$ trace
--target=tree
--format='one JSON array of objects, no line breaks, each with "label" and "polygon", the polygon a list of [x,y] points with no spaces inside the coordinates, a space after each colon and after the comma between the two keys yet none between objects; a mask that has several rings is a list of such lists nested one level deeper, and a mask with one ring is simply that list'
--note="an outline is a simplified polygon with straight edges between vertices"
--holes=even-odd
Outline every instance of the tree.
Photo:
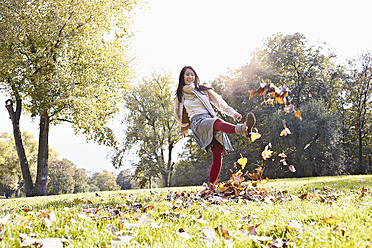
[{"label": "tree", "polygon": [[346,113],[345,120],[346,124],[349,128],[350,135],[348,139],[358,151],[353,153],[354,157],[357,157],[358,163],[357,173],[366,173],[367,155],[363,152],[367,149],[371,147],[372,117],[372,52],[366,52],[357,60],[353,60],[349,61],[350,72],[348,77],[345,81],[344,87],[345,89],[345,94],[343,108]]},{"label": "tree", "polygon": [[48,195],[70,194],[74,192],[75,183],[74,176],[75,171],[72,163],[66,159],[61,160],[55,160],[50,163],[49,168],[49,172],[48,189],[47,191]]},{"label": "tree", "polygon": [[120,188],[117,184],[115,175],[105,170],[104,171],[100,173],[96,173],[94,177],[94,184],[98,187],[100,191],[113,191],[120,190]]},{"label": "tree", "polygon": [[327,103],[329,108],[333,106],[338,101],[341,91],[342,67],[336,66],[330,61],[336,56],[333,53],[325,54],[323,46],[311,46],[307,45],[308,41],[304,35],[299,33],[284,35],[279,33],[267,39],[263,48],[256,51],[253,60],[257,60],[269,73],[269,78],[277,84],[286,84],[291,90],[291,102],[299,108],[301,104],[309,102],[311,100],[322,100]]},{"label": "tree", "polygon": [[[27,196],[38,195],[45,195],[48,175],[48,148],[49,126],[66,121],[71,123],[76,132],[80,131],[86,135],[88,139],[92,139],[102,144],[116,146],[112,131],[104,125],[118,110],[117,103],[121,101],[121,94],[126,85],[126,81],[129,75],[129,60],[126,54],[129,39],[132,34],[130,30],[130,17],[133,9],[137,4],[136,0],[120,0],[116,1],[102,0],[85,1],[53,0],[30,1],[22,0],[4,0],[0,8],[0,88],[10,98],[5,102],[13,127],[13,131]],[[36,182],[33,182],[29,168],[29,162],[25,152],[20,129],[20,117],[23,108],[32,118],[38,118],[40,126]]]},{"label": "tree", "polygon": [[128,169],[126,170],[121,170],[116,178],[116,182],[120,187],[123,190],[131,189],[132,188],[131,183],[132,177],[131,173]]},{"label": "tree", "polygon": [[136,167],[143,172],[136,174],[146,176],[147,179],[161,175],[164,188],[170,186],[170,180],[174,163],[172,156],[172,152],[175,145],[180,139],[179,127],[173,116],[173,103],[172,94],[175,84],[171,79],[171,75],[163,75],[159,73],[154,73],[150,79],[145,78],[129,92],[124,96],[126,107],[128,110],[125,120],[127,127],[125,131],[126,136],[122,148],[115,153],[112,158],[113,163],[117,166],[121,166],[125,154],[131,150],[134,146],[138,148],[138,152],[141,162],[140,166]]},{"label": "tree", "polygon": [[[14,193],[16,197],[20,195],[21,189],[24,190],[24,185],[20,168],[19,163],[18,157],[16,149],[14,142],[14,138],[11,133],[1,133],[0,136],[0,180],[0,188],[9,196]],[[24,145],[25,153],[29,159],[30,163],[30,169],[31,177],[35,178],[36,174],[37,154],[37,142],[32,135],[27,132],[22,132],[22,140],[24,141]],[[49,151],[49,158],[54,159],[58,158],[58,154],[52,147]]]},{"label": "tree", "polygon": [[90,187],[88,183],[89,182],[89,178],[87,174],[85,169],[79,168],[74,167],[74,171],[73,178],[75,183],[74,185],[74,189],[73,193],[77,193],[88,192],[90,189]]},{"label": "tree", "polygon": [[[283,111],[278,111],[277,114],[268,116],[264,121],[267,124],[265,130],[266,135],[262,138],[266,144],[271,143],[273,148],[270,148],[278,154],[284,152],[287,156],[286,161],[288,164],[286,166],[281,163],[279,157],[273,157],[274,161],[270,160],[264,161],[267,172],[276,177],[289,177],[293,175],[301,177],[306,176],[335,175],[341,174],[345,169],[345,157],[340,145],[340,128],[341,122],[337,114],[328,111],[325,104],[319,101],[309,101],[300,108],[303,117],[302,122],[292,114],[287,114]],[[281,131],[284,129],[283,124],[283,119],[292,134],[285,136],[280,136]],[[297,171],[294,174],[288,171],[289,164],[294,165]]]}]

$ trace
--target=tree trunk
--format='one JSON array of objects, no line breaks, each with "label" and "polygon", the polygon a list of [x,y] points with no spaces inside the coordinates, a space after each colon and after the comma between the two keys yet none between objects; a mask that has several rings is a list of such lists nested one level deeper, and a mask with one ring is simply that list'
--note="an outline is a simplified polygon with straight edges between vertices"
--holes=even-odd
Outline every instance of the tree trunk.
[{"label": "tree trunk", "polygon": [[168,183],[167,187],[171,187],[171,180],[173,168],[172,157],[172,152],[174,145],[173,147],[173,143],[169,142],[168,151],[168,159],[167,168],[168,176],[167,174]]},{"label": "tree trunk", "polygon": [[358,164],[359,170],[357,171],[361,174],[363,174],[365,172],[363,166],[363,150],[362,135],[362,131],[360,126],[359,128],[358,137],[359,147],[358,152],[359,150],[358,155]]},{"label": "tree trunk", "polygon": [[14,139],[19,160],[21,168],[23,178],[25,185],[25,192],[26,196],[32,196],[34,187],[33,184],[29,168],[29,166],[25,152],[23,144],[19,125],[21,113],[21,107],[22,103],[21,99],[17,99],[16,102],[16,111],[14,111],[12,99],[11,101],[10,99],[5,102],[10,118],[12,122]]},{"label": "tree trunk", "polygon": [[163,187],[168,187],[168,185],[169,181],[168,183],[169,172],[165,169],[166,170],[162,170],[161,173],[162,177]]},{"label": "tree trunk", "polygon": [[40,118],[40,129],[39,138],[38,157],[37,172],[37,176],[35,186],[35,195],[42,196],[42,195],[46,195],[47,191],[48,164],[48,146],[49,124],[49,118],[48,114],[45,110],[43,114]]}]

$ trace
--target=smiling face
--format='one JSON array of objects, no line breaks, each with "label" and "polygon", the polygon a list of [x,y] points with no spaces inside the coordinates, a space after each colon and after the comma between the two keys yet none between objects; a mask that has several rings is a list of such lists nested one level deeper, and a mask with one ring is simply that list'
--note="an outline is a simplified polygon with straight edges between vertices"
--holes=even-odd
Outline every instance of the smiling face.
[{"label": "smiling face", "polygon": [[184,84],[187,85],[191,85],[189,84],[194,83],[195,79],[195,74],[192,69],[189,68],[185,70],[184,77]]}]

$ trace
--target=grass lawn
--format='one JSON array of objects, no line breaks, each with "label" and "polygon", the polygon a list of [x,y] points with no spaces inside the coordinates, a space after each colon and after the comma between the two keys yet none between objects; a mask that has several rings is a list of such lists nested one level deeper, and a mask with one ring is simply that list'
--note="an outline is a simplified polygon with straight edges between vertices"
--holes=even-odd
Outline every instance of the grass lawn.
[{"label": "grass lawn", "polygon": [[[372,175],[362,176],[345,176],[271,180],[265,184],[261,183],[254,187],[248,182],[243,193],[236,192],[231,196],[225,197],[228,190],[222,187],[217,187],[211,192],[200,187],[193,187],[89,193],[82,194],[10,199],[0,199],[0,247],[17,247],[29,245],[29,247],[201,247],[372,247]],[[250,198],[245,197],[249,192]]]}]

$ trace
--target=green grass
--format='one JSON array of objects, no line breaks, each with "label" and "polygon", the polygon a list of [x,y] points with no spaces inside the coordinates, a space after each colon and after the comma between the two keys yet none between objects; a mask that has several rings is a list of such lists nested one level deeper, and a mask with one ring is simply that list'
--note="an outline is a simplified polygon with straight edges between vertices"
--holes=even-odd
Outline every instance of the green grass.
[{"label": "green grass", "polygon": [[[214,204],[197,198],[192,194],[202,187],[189,187],[179,188],[90,193],[71,195],[51,196],[0,200],[1,211],[0,242],[2,247],[20,247],[22,242],[20,235],[26,234],[37,239],[54,238],[63,238],[68,240],[63,247],[125,247],[126,242],[132,247],[260,247],[259,242],[263,247],[280,247],[280,243],[274,246],[274,240],[287,242],[288,247],[372,247],[372,176],[349,176],[270,180],[267,184],[258,184],[258,188],[265,188],[269,193],[271,200],[262,201],[234,200],[225,201],[220,204]],[[322,219],[335,217],[338,223],[325,223]],[[165,200],[170,193],[177,196],[170,200]],[[256,230],[256,235],[247,235],[252,228]],[[363,185],[366,190],[365,196],[360,197]],[[306,192],[310,196],[306,199],[300,199]],[[185,195],[181,196],[180,192],[189,192],[192,196]],[[118,237],[122,239],[122,243],[115,241]],[[40,213],[50,212],[49,217]],[[86,216],[84,211],[93,212]],[[227,231],[223,236],[223,230]]]}]

